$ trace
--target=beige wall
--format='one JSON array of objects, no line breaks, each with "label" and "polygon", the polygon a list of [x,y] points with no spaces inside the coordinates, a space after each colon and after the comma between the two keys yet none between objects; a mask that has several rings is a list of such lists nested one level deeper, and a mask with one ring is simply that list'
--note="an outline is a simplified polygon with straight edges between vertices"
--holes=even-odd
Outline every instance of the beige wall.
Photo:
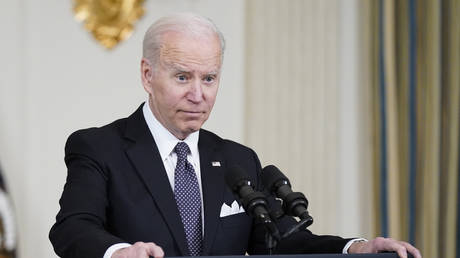
[{"label": "beige wall", "polygon": [[349,237],[363,235],[370,238],[370,196],[368,191],[370,168],[365,155],[369,152],[369,136],[366,132],[366,121],[368,109],[363,102],[366,98],[362,91],[367,87],[360,79],[361,62],[360,39],[361,35],[358,28],[359,7],[357,1],[329,0],[325,1],[303,0],[291,0],[288,5],[285,1],[272,0],[250,0],[247,9],[247,50],[246,141],[260,156],[263,165],[276,164],[290,179],[295,190],[305,193],[310,202],[309,209],[316,221],[310,228],[320,234],[338,234]]}]

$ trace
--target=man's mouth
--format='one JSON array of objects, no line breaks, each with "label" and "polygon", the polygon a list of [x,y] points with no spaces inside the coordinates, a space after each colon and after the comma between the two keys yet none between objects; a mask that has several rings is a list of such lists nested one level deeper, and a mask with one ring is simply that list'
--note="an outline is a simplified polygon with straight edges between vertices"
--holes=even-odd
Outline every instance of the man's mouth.
[{"label": "man's mouth", "polygon": [[188,116],[196,117],[200,116],[205,112],[201,111],[191,111],[181,110],[181,112]]}]

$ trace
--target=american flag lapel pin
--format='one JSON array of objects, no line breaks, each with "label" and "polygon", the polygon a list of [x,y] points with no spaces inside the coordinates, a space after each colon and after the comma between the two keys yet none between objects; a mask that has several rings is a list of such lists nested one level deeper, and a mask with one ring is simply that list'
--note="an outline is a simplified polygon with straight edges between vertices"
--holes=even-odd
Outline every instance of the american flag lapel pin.
[{"label": "american flag lapel pin", "polygon": [[218,161],[215,161],[211,162],[212,166],[215,167],[220,167],[221,165],[222,164]]}]

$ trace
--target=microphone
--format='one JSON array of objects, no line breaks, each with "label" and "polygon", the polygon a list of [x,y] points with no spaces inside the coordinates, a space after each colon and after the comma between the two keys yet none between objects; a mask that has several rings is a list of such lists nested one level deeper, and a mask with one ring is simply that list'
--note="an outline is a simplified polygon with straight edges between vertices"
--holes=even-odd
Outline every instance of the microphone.
[{"label": "microphone", "polygon": [[238,196],[247,214],[259,220],[264,223],[272,223],[268,210],[268,204],[264,194],[253,189],[252,184],[249,177],[241,167],[237,166],[233,166],[228,169],[225,174],[225,180],[227,184],[234,194]]},{"label": "microphone", "polygon": [[269,191],[273,193],[279,198],[283,199],[283,209],[287,215],[299,217],[302,220],[306,220],[307,227],[313,223],[313,218],[309,214],[307,210],[308,206],[308,201],[303,193],[297,192],[292,192],[291,185],[287,177],[276,167],[272,165],[270,165],[263,168],[262,173],[262,181],[264,185]]},{"label": "microphone", "polygon": [[277,244],[281,237],[280,233],[276,225],[271,218],[268,211],[268,203],[263,193],[254,190],[249,177],[241,167],[237,166],[228,168],[225,174],[225,181],[234,194],[238,196],[247,214],[251,216],[264,225],[267,230],[265,238],[266,245],[270,252],[270,254]]}]

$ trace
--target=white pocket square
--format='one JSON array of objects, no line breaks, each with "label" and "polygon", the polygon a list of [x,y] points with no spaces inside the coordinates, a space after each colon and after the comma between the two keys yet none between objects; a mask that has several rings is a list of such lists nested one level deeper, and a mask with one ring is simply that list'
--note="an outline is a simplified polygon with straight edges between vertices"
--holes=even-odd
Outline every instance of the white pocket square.
[{"label": "white pocket square", "polygon": [[224,203],[223,204],[221,208],[220,217],[224,217],[241,213],[245,212],[244,208],[242,206],[240,207],[236,200],[232,203],[231,207]]}]

